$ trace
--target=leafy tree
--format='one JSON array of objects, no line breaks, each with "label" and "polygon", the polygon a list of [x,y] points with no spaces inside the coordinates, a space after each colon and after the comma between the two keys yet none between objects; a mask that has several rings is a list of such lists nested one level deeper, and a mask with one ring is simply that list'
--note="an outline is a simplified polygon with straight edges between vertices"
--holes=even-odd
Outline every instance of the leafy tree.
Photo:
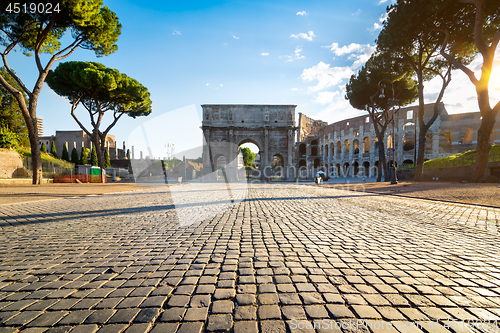
[{"label": "leafy tree", "polygon": [[106,148],[104,151],[104,167],[107,168],[111,167],[109,152],[110,151]]},{"label": "leafy tree", "polygon": [[[419,132],[418,134],[416,180],[421,180],[425,155],[426,136],[429,129],[438,117],[441,110],[440,103],[446,89],[450,82],[453,66],[440,56],[439,48],[445,38],[431,28],[438,17],[446,16],[446,13],[453,13],[461,5],[456,1],[430,0],[398,0],[397,3],[388,8],[388,17],[378,37],[377,48],[380,52],[390,54],[397,59],[400,59],[415,76],[418,83],[418,97],[419,105],[417,117]],[[433,114],[426,124],[424,117],[424,82],[438,76],[442,79],[441,89],[434,104]],[[454,55],[459,63],[466,64],[471,63],[475,53],[469,44],[453,40],[446,47],[447,51]]]},{"label": "leafy tree", "polygon": [[96,150],[95,145],[92,145],[91,158],[91,165],[94,166],[98,166],[98,159]]},{"label": "leafy tree", "polygon": [[[109,55],[117,50],[116,42],[121,30],[121,26],[115,13],[102,4],[102,0],[61,0],[56,2],[59,8],[51,13],[23,12],[8,11],[7,7],[12,6],[12,2],[3,1],[0,7],[0,45],[5,46],[0,53],[7,72],[13,77],[21,89],[9,83],[8,78],[0,72],[0,84],[16,99],[23,116],[28,131],[31,148],[33,169],[33,184],[40,184],[42,177],[42,169],[36,117],[37,100],[51,66],[56,62],[69,56],[79,47],[92,50],[99,56]],[[12,51],[17,49],[21,50],[24,54],[29,56],[34,55],[34,60],[37,72],[37,78],[32,89],[28,89],[22,80],[14,73],[7,60]],[[16,2],[20,8],[24,6],[30,7],[31,3],[47,5],[47,1],[33,1],[21,0]],[[41,56],[45,53],[49,54],[48,58]],[[62,45],[66,40],[68,45]],[[27,97],[28,103],[24,97],[24,93]]]},{"label": "leafy tree", "polygon": [[[476,88],[476,92],[479,108],[482,118],[481,124],[478,131],[477,150],[477,156],[472,181],[476,182],[483,178],[487,167],[491,145],[491,139],[496,119],[500,109],[500,100],[492,107],[490,102],[489,91],[489,81],[497,47],[500,41],[500,0],[461,0],[456,11],[451,13],[453,20],[449,20],[449,14],[438,17],[434,23],[435,30],[442,32],[444,40],[439,53],[451,64],[465,73]],[[449,45],[457,41],[462,44],[472,45],[474,52],[482,55],[481,75],[478,79],[471,68],[452,52],[449,51]]]},{"label": "leafy tree", "polygon": [[44,142],[42,142],[41,149],[40,149],[42,153],[43,153],[47,154],[47,150],[46,146]]},{"label": "leafy tree", "polygon": [[[21,145],[25,146],[29,145],[28,132],[24,121],[23,116],[16,99],[0,84],[0,126],[7,127],[14,133],[18,134],[20,143]],[[22,91],[22,89],[19,85],[3,66],[0,69],[0,75],[4,77],[11,85]],[[23,97],[26,102],[26,94],[23,93]]]},{"label": "leafy tree", "polygon": [[[385,143],[385,133],[390,123],[394,121],[396,104],[399,106],[406,105],[416,100],[417,94],[417,84],[408,73],[400,68],[394,72],[390,68],[395,68],[394,59],[385,54],[379,54],[375,53],[370,58],[357,74],[351,76],[349,82],[346,86],[346,98],[354,108],[367,111],[374,125],[374,129],[378,140],[379,158],[379,167],[377,171],[377,182],[381,182],[382,172],[383,169],[385,179],[388,180],[388,167],[386,162]],[[388,98],[378,98],[383,89],[385,89],[384,93]],[[394,87],[394,96],[398,101],[392,101],[392,87]],[[388,85],[388,81],[394,84]]]},{"label": "leafy tree", "polygon": [[8,149],[14,148],[14,149],[18,147],[19,145],[19,135],[13,132],[7,127],[0,127],[0,148],[10,148]]},{"label": "leafy tree", "polygon": [[65,143],[63,144],[62,159],[69,162],[70,161],[69,154],[67,147],[67,144]]},{"label": "leafy tree", "polygon": [[80,155],[80,165],[84,165],[88,164],[88,149],[82,146],[82,147]]},{"label": "leafy tree", "polygon": [[255,153],[254,153],[247,147],[241,147],[240,150],[243,155],[244,166],[247,168],[252,166],[252,164],[254,161],[255,157]]},{"label": "leafy tree", "polygon": [[[108,68],[99,63],[91,62],[75,62],[62,63],[53,71],[48,74],[47,83],[58,95],[68,98],[71,103],[71,114],[81,129],[91,136],[96,149],[100,167],[104,168],[104,156],[105,138],[111,129],[124,114],[134,118],[141,116],[148,116],[151,112],[151,105],[150,94],[147,89],[137,81],[114,69]],[[86,128],[76,116],[75,111],[80,104],[88,111],[91,121],[91,129]],[[113,113],[113,121],[102,132],[100,128],[105,113]]]},{"label": "leafy tree", "polygon": [[55,145],[55,141],[52,141],[51,146],[50,153],[54,158],[58,158],[57,150],[56,149]]},{"label": "leafy tree", "polygon": [[126,158],[130,160],[131,156],[131,154],[130,149],[127,149],[126,154]]},{"label": "leafy tree", "polygon": [[75,164],[75,165],[79,164],[79,160],[80,161],[76,147],[75,146],[72,150],[71,157],[71,163]]}]

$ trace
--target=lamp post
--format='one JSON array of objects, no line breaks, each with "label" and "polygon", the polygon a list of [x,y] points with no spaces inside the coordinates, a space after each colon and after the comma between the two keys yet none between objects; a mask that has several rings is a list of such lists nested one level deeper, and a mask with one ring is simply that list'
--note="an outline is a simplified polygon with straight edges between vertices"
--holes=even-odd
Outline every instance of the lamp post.
[{"label": "lamp post", "polygon": [[384,80],[379,81],[378,85],[380,89],[381,93],[378,98],[385,98],[384,91],[385,86],[384,81],[391,83],[392,98],[388,98],[388,105],[390,110],[392,107],[392,121],[393,125],[392,142],[392,164],[390,168],[390,176],[391,184],[396,184],[398,183],[397,179],[395,155],[395,120],[396,122],[395,116],[401,107],[398,105],[398,101],[395,97],[394,90],[394,86],[392,81],[387,79],[382,79]]}]

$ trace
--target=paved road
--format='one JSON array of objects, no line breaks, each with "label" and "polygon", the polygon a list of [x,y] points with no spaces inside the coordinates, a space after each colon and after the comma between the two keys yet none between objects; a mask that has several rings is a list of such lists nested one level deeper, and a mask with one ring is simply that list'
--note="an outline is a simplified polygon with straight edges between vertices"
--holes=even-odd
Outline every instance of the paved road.
[{"label": "paved road", "polygon": [[[246,332],[383,332],[468,332],[471,324],[474,332],[498,332],[495,321],[500,321],[500,300],[499,209],[488,208],[320,188],[306,185],[252,185],[246,192],[247,199],[236,203],[227,210],[207,220],[183,227],[178,223],[172,197],[163,190],[128,193],[0,206],[0,332],[116,332],[139,333],[221,331]],[[464,326],[460,320],[476,320]]]}]

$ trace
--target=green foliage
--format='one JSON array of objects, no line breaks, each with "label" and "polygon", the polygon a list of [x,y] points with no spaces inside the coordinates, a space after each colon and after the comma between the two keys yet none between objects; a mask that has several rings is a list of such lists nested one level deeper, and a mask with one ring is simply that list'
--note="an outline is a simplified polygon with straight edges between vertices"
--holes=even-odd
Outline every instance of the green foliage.
[{"label": "green foliage", "polygon": [[243,155],[244,166],[246,167],[250,167],[252,164],[255,158],[255,153],[254,153],[247,147],[244,147],[240,148],[240,150]]},{"label": "green foliage", "polygon": [[47,150],[46,146],[44,142],[42,142],[41,148],[40,150],[41,152],[46,154],[48,153]]},{"label": "green foliage", "polygon": [[203,161],[202,157],[200,157],[198,158],[193,160],[193,162],[198,163],[202,163]]},{"label": "green foliage", "polygon": [[[24,146],[29,146],[28,133],[23,116],[18,103],[14,96],[7,91],[4,86],[0,85],[0,127],[6,127],[11,131],[19,136],[19,143]],[[22,92],[22,89],[12,76],[8,73],[4,67],[0,67],[0,75],[12,86]],[[27,104],[27,99],[25,93],[22,93]]]},{"label": "green foliage", "polygon": [[130,160],[131,158],[131,154],[130,149],[127,149],[126,154],[126,158]]},{"label": "green foliage", "polygon": [[88,164],[88,157],[89,149],[82,147],[80,155],[80,159],[79,163],[80,165],[84,165]]},{"label": "green foliage", "polygon": [[111,167],[109,152],[109,151],[106,147],[104,154],[104,167],[107,168]]},{"label": "green foliage", "polygon": [[62,159],[69,162],[70,161],[69,154],[66,143],[65,142],[63,146]]},{"label": "green foliage", "polygon": [[76,147],[75,146],[72,150],[71,157],[71,163],[75,164],[75,165],[79,164],[79,159],[80,161]]},{"label": "green foliage", "polygon": [[54,158],[58,158],[57,149],[56,151],[55,143],[56,142],[52,141],[51,146],[50,153]]},{"label": "green foliage", "polygon": [[[0,13],[0,30],[4,32],[0,37],[0,43],[5,44],[11,44],[13,40],[18,40],[24,54],[29,55],[36,52],[53,54],[61,49],[61,41],[66,31],[70,31],[77,45],[85,49],[93,50],[97,56],[109,55],[117,50],[116,42],[121,31],[121,25],[118,21],[116,14],[103,5],[102,0],[59,0],[60,13],[54,11],[50,14],[31,13],[30,11],[18,13],[10,13],[6,11],[7,2],[3,3]],[[21,9],[25,3],[27,7],[34,1],[25,1],[17,1]],[[45,1],[37,1],[34,3],[48,3]]]},{"label": "green foliage", "polygon": [[19,146],[19,135],[13,132],[8,128],[4,126],[0,127],[0,148],[4,148],[15,149]]},{"label": "green foliage", "polygon": [[[103,112],[110,111],[114,111],[116,118],[120,113],[124,113],[133,118],[140,116],[148,116],[151,112],[151,105],[150,94],[147,89],[136,80],[118,72],[118,70],[105,67],[103,64],[92,62],[84,62],[72,61],[59,64],[55,70],[49,72],[47,79],[48,85],[59,95],[68,98],[71,102],[76,98],[80,98],[80,102],[84,104],[87,110]],[[102,105],[106,105],[106,108],[98,108]]]},{"label": "green foliage", "polygon": [[[475,164],[476,160],[477,153],[477,149],[473,149],[468,151],[447,156],[431,160],[424,162],[424,168],[438,168],[442,167],[463,166],[471,165]],[[491,148],[488,162],[500,162],[500,145],[492,145],[492,148]]]},{"label": "green foliage", "polygon": [[91,165],[94,166],[98,166],[98,161],[96,149],[94,144],[92,147],[91,156]]},{"label": "green foliage", "polygon": [[470,63],[477,52],[474,47],[473,35],[473,26],[463,26],[463,21],[474,17],[474,12],[465,10],[466,5],[458,1],[428,0],[398,0],[397,3],[388,8],[388,18],[384,23],[384,27],[378,36],[377,43],[378,50],[392,54],[406,63],[411,63],[417,67],[422,67],[424,81],[428,81],[447,68],[448,62],[438,55],[445,37],[444,33],[440,33],[436,29],[447,29],[457,31],[453,38],[449,39],[447,47],[448,52],[452,53],[464,64]]},{"label": "green foliage", "polygon": [[394,71],[394,59],[386,54],[374,53],[358,73],[352,75],[346,87],[346,98],[354,108],[362,110],[367,110],[371,105],[370,97],[379,91],[379,82],[384,79],[386,98],[375,98],[373,108],[384,111],[389,109],[390,105],[388,104],[389,98],[392,98],[392,87],[387,85],[387,80],[393,82],[394,88],[394,94],[399,106],[403,106],[411,103],[416,100],[418,93],[418,86],[416,82],[407,71],[398,72]]}]

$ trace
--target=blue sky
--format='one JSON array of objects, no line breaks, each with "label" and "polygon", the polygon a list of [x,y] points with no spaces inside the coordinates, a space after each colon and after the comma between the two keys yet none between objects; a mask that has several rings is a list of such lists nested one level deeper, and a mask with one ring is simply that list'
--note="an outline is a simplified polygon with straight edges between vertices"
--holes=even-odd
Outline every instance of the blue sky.
[{"label": "blue sky", "polygon": [[[193,105],[199,113],[201,104],[297,104],[296,110],[314,118],[331,122],[363,114],[363,111],[354,110],[344,98],[345,84],[350,76],[363,65],[373,51],[385,10],[392,0],[327,1],[152,1],[104,0],[104,4],[116,12],[123,26],[118,42],[118,51],[108,57],[96,58],[91,51],[79,50],[64,60],[97,61],[114,68],[136,79],[149,89],[153,103],[153,111],[150,117],[133,119],[123,116],[111,132],[121,144],[137,126],[167,112]],[[56,130],[79,129],[70,115],[70,104],[44,85],[38,106],[38,115],[44,118],[44,135],[54,135]],[[477,111],[474,88],[463,75],[457,72],[444,99],[449,113]],[[36,77],[34,59],[23,56],[20,51],[9,56],[10,65],[31,88]],[[177,145],[184,148],[201,143],[201,132],[191,131],[201,123],[189,112],[190,132],[189,139],[184,138]],[[167,123],[164,132],[176,132],[183,124]],[[87,115],[82,109],[79,115],[85,125],[89,123]],[[172,143],[182,139],[172,135],[164,140]],[[425,86],[430,94],[437,85],[431,82]],[[500,83],[496,79],[494,92],[499,96]]]}]

